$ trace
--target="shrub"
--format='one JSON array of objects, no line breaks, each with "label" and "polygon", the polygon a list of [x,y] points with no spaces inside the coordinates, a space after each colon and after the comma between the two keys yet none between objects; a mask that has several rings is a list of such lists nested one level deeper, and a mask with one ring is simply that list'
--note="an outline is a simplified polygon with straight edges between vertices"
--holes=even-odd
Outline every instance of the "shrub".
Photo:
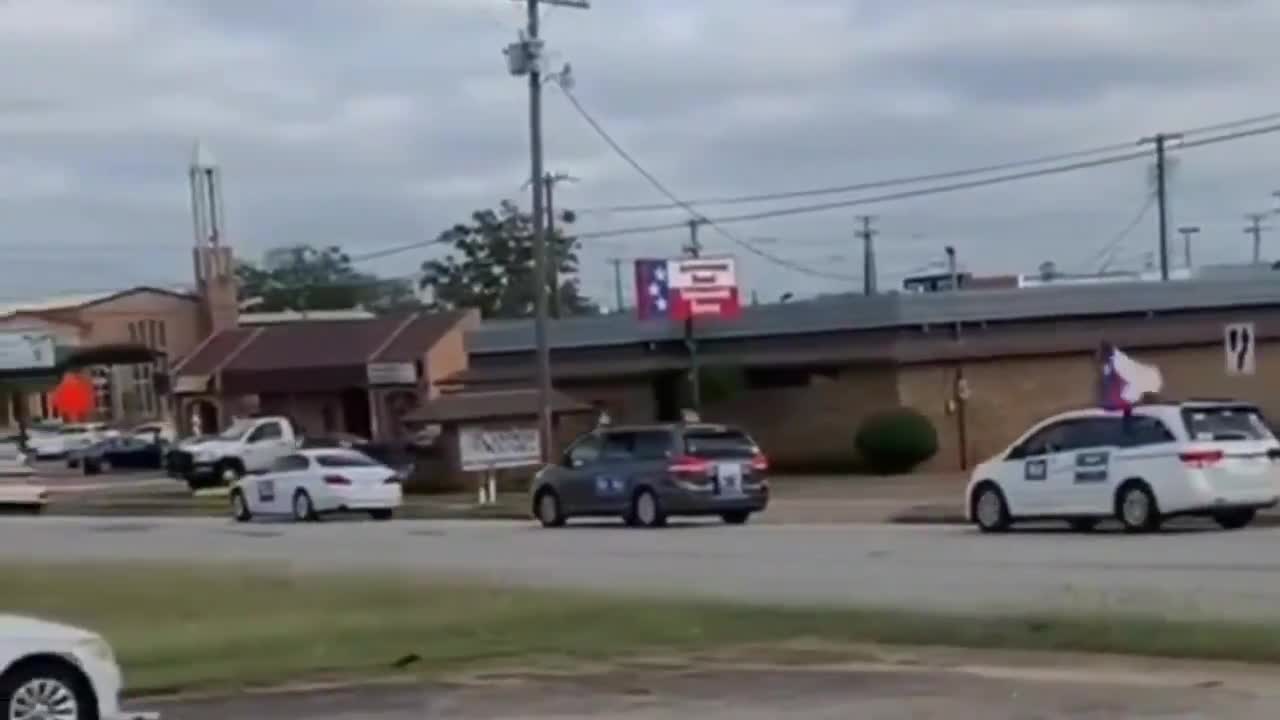
[{"label": "shrub", "polygon": [[857,431],[855,438],[855,445],[863,461],[872,471],[883,474],[898,474],[908,472],[935,455],[938,448],[937,432],[929,419],[917,411],[907,408],[898,408],[873,414],[865,419]]}]

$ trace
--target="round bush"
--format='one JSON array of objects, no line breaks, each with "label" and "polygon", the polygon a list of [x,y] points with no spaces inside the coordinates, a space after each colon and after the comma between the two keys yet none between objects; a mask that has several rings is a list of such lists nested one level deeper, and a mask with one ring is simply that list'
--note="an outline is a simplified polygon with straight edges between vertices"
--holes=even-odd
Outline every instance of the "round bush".
[{"label": "round bush", "polygon": [[907,408],[898,408],[873,414],[864,420],[855,435],[855,446],[863,462],[874,472],[885,474],[898,474],[908,472],[934,456],[938,448],[937,432],[929,419],[917,411]]}]

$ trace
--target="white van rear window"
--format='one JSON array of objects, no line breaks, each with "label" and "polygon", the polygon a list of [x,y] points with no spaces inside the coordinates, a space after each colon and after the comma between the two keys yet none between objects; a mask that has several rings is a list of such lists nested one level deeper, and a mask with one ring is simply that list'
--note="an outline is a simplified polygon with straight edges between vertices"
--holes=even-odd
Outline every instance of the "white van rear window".
[{"label": "white van rear window", "polygon": [[1197,407],[1183,410],[1184,421],[1189,435],[1193,440],[1218,442],[1229,441],[1258,441],[1275,439],[1265,419],[1257,408],[1246,406],[1222,406],[1220,407]]}]

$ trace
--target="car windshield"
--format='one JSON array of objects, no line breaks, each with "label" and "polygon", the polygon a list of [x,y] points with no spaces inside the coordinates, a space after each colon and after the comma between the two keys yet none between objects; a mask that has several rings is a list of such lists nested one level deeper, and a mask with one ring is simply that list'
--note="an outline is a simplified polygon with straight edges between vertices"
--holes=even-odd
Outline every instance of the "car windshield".
[{"label": "car windshield", "polygon": [[1256,408],[1247,406],[1217,406],[1215,407],[1196,407],[1184,409],[1182,413],[1189,436],[1195,441],[1259,441],[1275,439],[1260,411]]},{"label": "car windshield", "polygon": [[699,429],[684,432],[685,453],[691,456],[705,458],[729,458],[750,457],[756,454],[758,450],[754,442],[744,433],[738,430],[726,429],[721,430]]},{"label": "car windshield", "polygon": [[235,421],[225,430],[217,436],[219,440],[231,441],[235,441],[239,440],[250,431],[253,426],[253,421],[245,419],[241,419]]},{"label": "car windshield", "polygon": [[331,453],[317,455],[315,459],[318,464],[323,467],[333,468],[344,467],[376,467],[381,464],[361,453]]}]

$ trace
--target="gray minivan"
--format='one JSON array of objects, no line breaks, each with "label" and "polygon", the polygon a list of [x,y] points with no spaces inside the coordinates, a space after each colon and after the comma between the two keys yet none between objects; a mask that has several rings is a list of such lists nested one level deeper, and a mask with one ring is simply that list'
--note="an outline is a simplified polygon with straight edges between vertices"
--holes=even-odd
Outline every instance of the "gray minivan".
[{"label": "gray minivan", "polygon": [[768,502],[767,461],[755,442],[744,431],[722,424],[674,424],[599,428],[574,440],[558,463],[541,469],[531,486],[533,514],[544,527],[559,527],[572,517],[620,516],[630,526],[660,527],[672,516],[720,516],[727,524],[744,525],[752,514],[764,510]]}]

